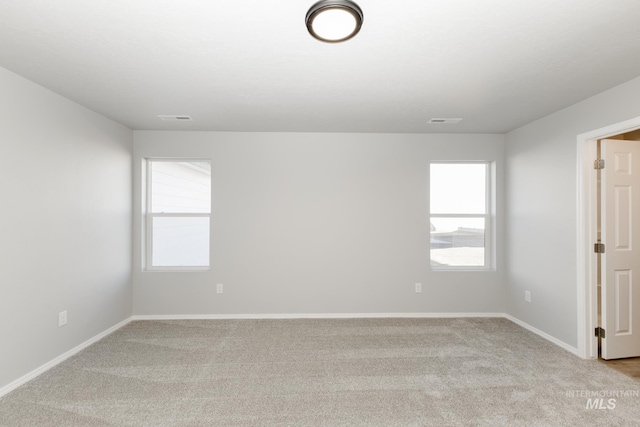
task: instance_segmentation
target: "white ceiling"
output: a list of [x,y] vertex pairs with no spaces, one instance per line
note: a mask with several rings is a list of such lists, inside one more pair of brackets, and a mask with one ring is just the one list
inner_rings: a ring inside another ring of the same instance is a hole
[[[401,132],[505,132],[640,75],[640,0],[357,0],[364,13],[364,27],[354,39],[340,44],[322,44],[307,33],[303,19],[313,0],[0,0],[0,65],[133,129],[177,129],[230,131]],[[192,115],[193,123],[162,122],[156,115]],[[431,117],[463,117],[457,125],[427,124]]]

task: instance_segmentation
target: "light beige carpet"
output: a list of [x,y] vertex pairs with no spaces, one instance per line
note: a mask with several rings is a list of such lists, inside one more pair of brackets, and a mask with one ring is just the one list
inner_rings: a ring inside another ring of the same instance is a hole
[[0,425],[7,426],[385,426],[640,426],[640,383],[595,361],[583,361],[506,319],[466,319],[237,320],[134,321],[0,400]]

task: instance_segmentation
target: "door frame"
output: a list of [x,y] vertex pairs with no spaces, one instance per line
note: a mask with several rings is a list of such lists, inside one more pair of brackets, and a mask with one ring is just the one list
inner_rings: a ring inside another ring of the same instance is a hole
[[597,172],[594,168],[593,162],[597,157],[597,140],[606,138],[640,129],[640,116],[632,119],[581,134],[577,136],[577,242],[577,345],[577,356],[587,359],[596,359],[598,355],[598,339],[595,335],[594,331],[597,326],[597,259],[593,250],[593,245],[597,240]]

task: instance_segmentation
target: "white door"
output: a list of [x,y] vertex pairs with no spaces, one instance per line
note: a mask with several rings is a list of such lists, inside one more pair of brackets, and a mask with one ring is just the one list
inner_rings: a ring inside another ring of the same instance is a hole
[[605,252],[601,258],[602,284],[602,327],[605,331],[605,336],[602,340],[602,359],[614,359],[640,356],[640,142],[620,140],[602,140],[601,145],[601,157],[606,161],[601,176],[601,221],[602,229],[601,239],[605,246]]

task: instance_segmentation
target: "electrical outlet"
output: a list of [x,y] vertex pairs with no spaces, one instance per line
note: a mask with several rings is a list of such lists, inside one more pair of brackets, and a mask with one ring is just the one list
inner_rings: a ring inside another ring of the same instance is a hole
[[217,283],[217,287],[216,291],[218,294],[222,294],[224,290],[223,289],[223,284],[219,283],[218,285]]
[[60,312],[58,316],[58,326],[61,327],[67,324],[67,310]]
[[415,283],[415,292],[417,293],[421,293],[422,291],[422,284],[420,283]]
[[530,303],[531,301],[531,292],[526,290],[525,291],[525,301]]

